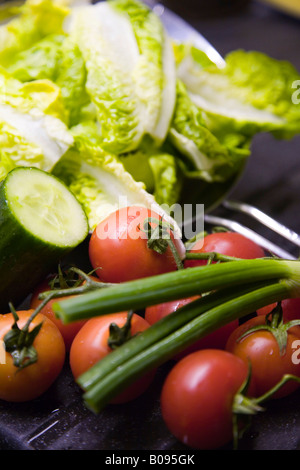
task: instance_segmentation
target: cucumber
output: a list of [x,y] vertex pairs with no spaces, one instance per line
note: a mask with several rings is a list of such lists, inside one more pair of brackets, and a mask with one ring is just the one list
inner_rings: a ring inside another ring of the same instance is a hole
[[0,313],[6,313],[9,309],[8,305],[10,301],[16,306],[23,301],[41,279],[55,266],[56,268],[61,259],[86,239],[89,230],[87,217],[80,203],[65,185],[57,178],[51,174],[37,168],[17,167],[10,172],[0,184]]

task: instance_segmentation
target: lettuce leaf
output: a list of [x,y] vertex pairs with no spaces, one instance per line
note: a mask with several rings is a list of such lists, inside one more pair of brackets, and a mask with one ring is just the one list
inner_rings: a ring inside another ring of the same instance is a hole
[[89,120],[92,112],[94,119],[96,116],[95,109],[86,90],[86,84],[87,74],[84,60],[79,48],[76,44],[67,37],[61,45],[55,80],[56,85],[60,88],[63,101],[69,115],[68,120],[69,128],[79,123],[86,118],[85,114],[89,108]]
[[131,174],[126,171],[121,161],[118,157],[103,150],[99,144],[97,130],[94,123],[85,122],[71,129],[74,140],[74,145],[58,162],[52,171],[59,178],[68,186],[85,209],[89,222],[90,230],[94,229],[97,224],[118,208],[134,205],[141,205],[153,209],[175,226],[175,231],[180,235],[180,230],[178,226],[165,210],[155,200],[154,196],[146,191],[144,183],[135,181]]
[[176,74],[175,59],[170,40],[161,21],[155,13],[144,4],[137,0],[109,0],[111,6],[124,14],[128,15],[138,46],[140,55],[134,76],[138,97],[146,111],[147,116],[146,131],[155,141],[159,145],[164,141],[168,131],[174,108],[176,95]]
[[14,62],[6,68],[12,76],[20,81],[25,82],[48,79],[55,83],[60,89],[61,94],[68,116],[68,124],[70,127],[79,123],[82,118],[81,109],[90,103],[90,99],[85,89],[86,77],[85,63],[78,46],[65,35],[48,35],[26,50],[16,54]]
[[32,46],[16,54],[12,63],[7,66],[6,68],[13,77],[23,82],[26,82],[34,80],[45,79],[55,80],[57,72],[58,62],[60,57],[62,44],[65,38],[65,35],[56,34],[50,35],[38,41]]
[[147,191],[153,194],[157,203],[171,206],[179,201],[181,192],[182,182],[182,170],[175,155],[169,151],[169,148],[162,147],[158,149],[150,145],[144,146],[134,152],[120,156],[120,159],[123,164],[125,169],[133,176],[135,180],[144,183]]
[[230,138],[226,136],[222,141],[207,127],[204,116],[200,109],[194,104],[189,95],[186,87],[178,78],[177,83],[177,97],[175,110],[168,136],[168,138],[175,148],[180,152],[183,157],[186,176],[199,178],[209,182],[224,181],[234,173],[238,171],[244,162],[244,158],[249,155],[249,150],[244,144],[244,139],[242,135],[239,139]]
[[63,24],[65,19],[69,13],[69,8],[66,7],[66,2],[57,0],[27,0],[24,5],[20,8],[20,14],[5,24],[0,26],[0,64],[5,67],[14,62],[15,55],[27,49],[46,36],[52,34],[59,34],[63,33]]
[[0,167],[0,177],[4,177],[9,169],[16,166],[35,166],[48,172],[73,143],[73,138],[64,122],[65,110],[62,102],[59,88],[48,80],[42,80],[30,82],[24,84],[9,76],[7,72],[0,70],[0,149],[1,156]]
[[143,133],[143,126],[139,115],[141,111],[141,106],[138,100],[132,78],[132,72],[138,60],[138,49],[130,23],[120,14],[111,9],[106,1],[90,7],[78,8],[72,15],[72,19],[69,24],[70,37],[79,47],[85,61],[87,72],[86,88],[89,95],[96,108],[97,118],[101,125],[102,145],[106,150],[119,153],[133,149],[141,140]]
[[175,100],[175,65],[173,52],[160,20],[151,10],[140,2],[132,0],[112,0],[87,7],[78,8],[72,14],[67,27],[70,37],[78,46],[84,58],[87,72],[86,89],[95,108],[101,128],[102,147],[108,151],[117,154],[137,150],[145,135],[150,135],[160,144],[165,138],[173,112]]
[[278,138],[290,138],[300,132],[300,109],[292,102],[292,83],[300,77],[296,69],[289,62],[276,60],[260,52],[237,50],[225,56],[225,66],[220,68],[213,64],[204,64],[190,54],[183,55],[177,64],[177,76],[185,83],[192,101],[206,114],[206,124],[214,134],[224,134],[226,129],[251,137],[260,132],[270,132]]

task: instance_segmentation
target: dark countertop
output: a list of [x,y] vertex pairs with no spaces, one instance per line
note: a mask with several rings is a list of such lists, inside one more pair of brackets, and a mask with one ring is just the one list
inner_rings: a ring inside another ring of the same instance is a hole
[[[68,370],[44,396],[30,403],[22,404],[12,404],[0,403],[0,449],[53,450],[104,450],[117,452],[123,450],[134,450],[187,451],[185,447],[177,442],[169,433],[162,422],[159,409],[159,390],[168,367],[163,367],[150,390],[134,402],[122,406],[108,407],[97,417],[83,407],[79,390],[75,387]],[[166,6],[181,15],[205,36],[216,48],[223,55],[237,48],[262,51],[276,58],[290,60],[300,71],[300,21],[277,12],[258,2],[177,0],[164,2]],[[231,198],[244,201],[255,205],[300,233],[300,137],[287,142],[279,142],[268,135],[259,135],[253,142],[252,153],[244,174],[232,192]],[[242,450],[300,450],[300,429],[299,392],[289,397],[268,404],[268,412],[256,416],[249,431],[239,444]],[[216,213],[225,212],[219,209]]]

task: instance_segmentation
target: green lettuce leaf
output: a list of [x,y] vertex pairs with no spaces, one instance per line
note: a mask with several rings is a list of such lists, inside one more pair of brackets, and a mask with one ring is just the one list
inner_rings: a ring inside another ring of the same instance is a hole
[[185,85],[178,78],[177,83],[177,95],[175,111],[169,132],[168,138],[173,145],[181,154],[184,158],[185,176],[199,178],[209,182],[224,181],[234,173],[238,171],[244,162],[244,158],[249,155],[249,148],[245,143],[245,137],[231,134],[231,138],[225,134],[223,141],[221,140],[207,127],[204,116],[200,109],[194,104],[189,95]]
[[82,118],[82,108],[90,104],[90,99],[85,89],[86,77],[86,70],[84,61],[78,46],[65,35],[60,35],[56,34],[47,36],[26,50],[16,54],[14,62],[6,68],[12,76],[20,81],[25,82],[48,79],[55,83],[60,89],[61,94],[68,116],[68,124],[70,127],[79,123]]
[[100,147],[97,129],[94,122],[76,125],[71,131],[74,138],[74,145],[58,162],[52,171],[59,178],[68,186],[85,209],[89,222],[90,230],[94,229],[96,225],[117,209],[133,205],[141,205],[150,208],[162,215],[175,226],[175,230],[179,234],[180,230],[176,223],[169,215],[155,200],[154,196],[146,191],[144,183],[135,181],[131,174],[126,171],[120,159],[116,156],[105,151]]
[[22,83],[11,77],[4,71],[0,69],[0,153],[1,157],[0,166],[0,177],[4,177],[9,169],[16,166],[34,166],[49,171],[73,143],[73,138],[64,122],[65,110],[62,102],[59,88],[48,80],[42,80],[26,83]]
[[54,81],[57,73],[58,63],[60,57],[62,44],[65,38],[65,35],[55,34],[45,37],[27,49],[16,54],[12,63],[7,66],[6,68],[13,77],[23,82],[42,79],[49,79]]
[[20,9],[20,14],[6,23],[0,26],[0,64],[6,67],[14,62],[15,55],[29,48],[46,36],[52,34],[59,34],[63,33],[63,24],[65,19],[69,13],[69,8],[66,7],[66,2],[57,0],[28,0]]
[[95,120],[96,116],[95,109],[86,90],[86,84],[87,74],[84,60],[79,48],[76,44],[67,37],[63,42],[60,49],[59,61],[57,65],[56,76],[54,80],[57,85],[60,89],[64,104],[69,114],[68,122],[70,127],[74,126],[87,118],[85,113],[88,113],[88,118],[91,119],[91,112]]
[[120,159],[123,164],[125,169],[133,176],[135,180],[144,183],[147,191],[154,195],[156,202],[160,204],[164,204],[171,206],[179,202],[181,193],[182,181],[182,171],[177,159],[174,154],[169,152],[169,149],[165,149],[164,146],[158,149],[150,146],[144,146],[134,152],[120,156]]
[[222,69],[212,64],[203,64],[190,54],[184,55],[177,63],[177,76],[185,83],[192,101],[206,114],[206,123],[215,135],[222,134],[229,128],[233,131],[252,137],[259,132],[270,132],[278,138],[289,138],[300,132],[300,108],[293,103],[292,96],[293,92],[292,83],[300,78],[299,72],[288,62],[276,60],[260,52],[237,50],[227,55],[225,59],[225,65]]
[[101,126],[102,147],[116,154],[137,150],[145,135],[149,134],[159,143],[165,138],[173,111],[175,99],[175,63],[172,49],[159,18],[141,3],[133,0],[113,0],[86,7],[78,8],[72,14],[67,27],[70,37],[78,46],[83,56],[87,71],[86,89],[96,110],[97,119]]
[[144,4],[137,0],[109,0],[111,6],[129,17],[138,46],[140,54],[139,59],[134,75],[134,79],[139,99],[146,111],[147,116],[146,131],[155,141],[158,145],[162,143],[166,137],[174,109],[176,93],[176,76],[175,59],[170,40],[167,35],[163,25],[161,21],[155,13]]

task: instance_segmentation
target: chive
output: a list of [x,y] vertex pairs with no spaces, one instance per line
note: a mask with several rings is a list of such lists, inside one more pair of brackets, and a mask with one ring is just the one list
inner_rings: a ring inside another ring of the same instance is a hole
[[135,310],[160,303],[184,298],[215,290],[261,281],[274,280],[282,278],[300,280],[300,262],[272,259],[257,259],[253,260],[242,260],[190,268],[150,277],[122,283],[86,293],[54,303],[52,308],[56,314],[65,324],[82,319],[86,319],[95,316],[129,310]]

